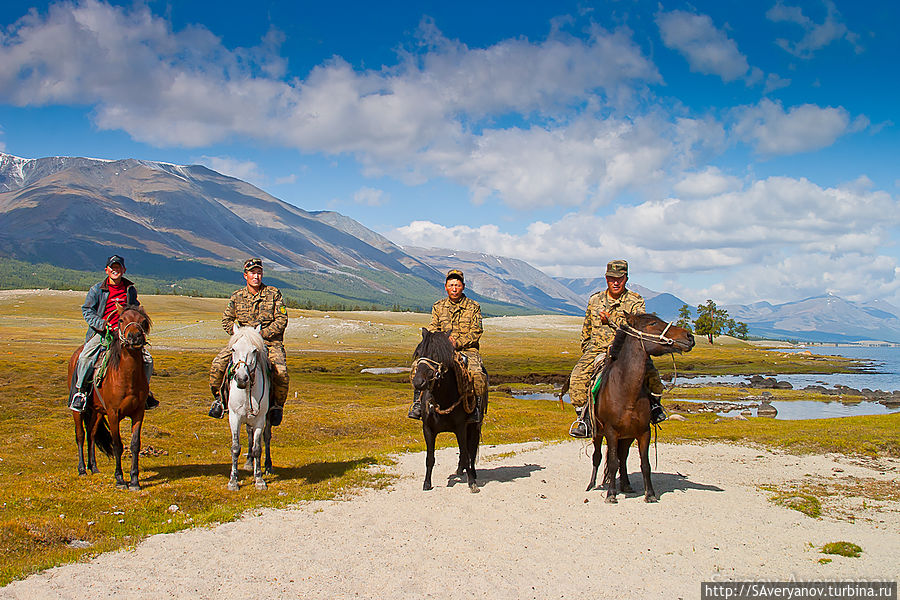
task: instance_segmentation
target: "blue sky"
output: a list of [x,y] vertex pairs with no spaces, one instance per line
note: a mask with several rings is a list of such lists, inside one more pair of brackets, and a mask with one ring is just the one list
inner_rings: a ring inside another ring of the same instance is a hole
[[554,276],[599,276],[610,258],[629,259],[632,281],[698,303],[713,297],[718,303],[795,300],[829,292],[855,301],[885,300],[900,306],[898,80],[900,3],[847,1],[675,2],[624,0],[601,2],[290,2],[282,1],[6,2],[0,3],[0,151],[26,158],[62,155],[199,163],[254,183],[273,195],[307,210],[337,210],[402,245],[468,249],[523,259]]

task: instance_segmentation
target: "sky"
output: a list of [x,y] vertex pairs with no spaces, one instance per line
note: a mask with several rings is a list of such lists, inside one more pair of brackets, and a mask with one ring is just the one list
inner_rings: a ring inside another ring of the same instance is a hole
[[157,0],[140,2],[4,0],[0,5],[0,151],[24,158],[75,156],[198,164],[243,179],[304,210],[337,210],[402,245],[461,249],[523,259],[554,277],[602,277],[609,259],[628,259],[631,281],[697,304],[713,298],[718,304],[792,301],[828,293],[855,301],[886,301],[900,307],[900,133],[898,119],[900,88],[900,3],[862,0],[724,2],[610,1],[357,2]]

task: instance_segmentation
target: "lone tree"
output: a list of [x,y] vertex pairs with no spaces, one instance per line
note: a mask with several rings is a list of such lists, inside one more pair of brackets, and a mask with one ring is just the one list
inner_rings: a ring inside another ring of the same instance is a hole
[[698,316],[694,321],[694,333],[701,335],[706,335],[710,344],[713,343],[714,338],[722,334],[728,319],[728,314],[726,310],[718,308],[712,299],[708,299],[706,303],[698,306],[697,309]]
[[678,318],[675,322],[674,325],[690,330],[691,330],[691,309],[687,304],[683,304],[680,308],[678,312]]

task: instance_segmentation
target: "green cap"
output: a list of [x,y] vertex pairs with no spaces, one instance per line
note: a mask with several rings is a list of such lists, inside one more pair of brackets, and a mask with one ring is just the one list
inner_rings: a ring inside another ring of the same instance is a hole
[[620,259],[609,261],[607,267],[606,276],[611,277],[620,277],[628,275],[628,266],[627,261]]
[[243,271],[247,272],[258,266],[261,270],[263,267],[262,260],[259,258],[250,258],[245,261],[243,267]]

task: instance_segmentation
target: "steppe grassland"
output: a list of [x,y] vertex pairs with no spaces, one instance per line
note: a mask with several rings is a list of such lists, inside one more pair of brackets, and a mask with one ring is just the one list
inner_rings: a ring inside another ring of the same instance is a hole
[[[40,569],[135,543],[147,535],[232,519],[248,510],[338,496],[361,486],[385,485],[390,481],[372,466],[385,463],[393,452],[424,449],[419,424],[405,417],[411,395],[407,375],[361,375],[362,367],[407,366],[429,315],[385,312],[329,313],[291,310],[286,342],[292,381],[285,421],[274,433],[273,454],[276,469],[266,494],[247,486],[235,494],[224,489],[230,462],[228,425],[206,417],[210,399],[207,383],[208,363],[227,338],[220,323],[225,300],[168,296],[141,297],[155,324],[150,336],[157,369],[151,386],[163,405],[147,415],[142,437],[141,479],[145,489],[138,493],[119,492],[112,484],[112,461],[100,456],[101,474],[78,478],[71,414],[65,407],[65,362],[83,338],[85,326],[79,310],[84,292],[0,291],[0,435],[5,442],[0,451],[0,585]],[[771,444],[797,450],[900,455],[900,429],[896,416],[821,422],[815,426],[763,419],[715,424],[712,417],[691,417],[686,423],[666,423],[659,440],[720,439]],[[496,380],[521,381],[534,372],[537,380],[563,379],[579,355],[580,317],[538,317],[486,318],[483,346],[485,361]],[[516,400],[495,390],[484,428],[484,444],[564,439],[573,413],[552,402]],[[693,372],[773,372],[773,361],[779,370],[840,370],[848,364],[837,359],[823,362],[802,357],[788,358],[736,343],[711,347],[701,343],[696,350],[677,359],[678,369]],[[672,369],[670,360],[657,361],[664,374]],[[441,445],[455,444],[452,435],[440,436]]]

